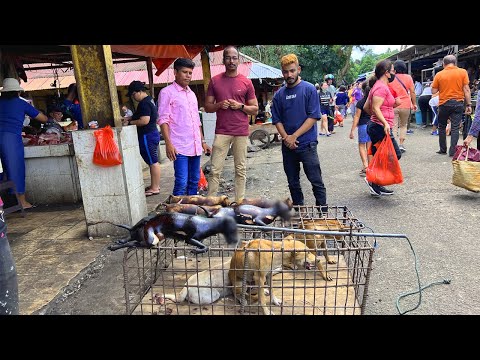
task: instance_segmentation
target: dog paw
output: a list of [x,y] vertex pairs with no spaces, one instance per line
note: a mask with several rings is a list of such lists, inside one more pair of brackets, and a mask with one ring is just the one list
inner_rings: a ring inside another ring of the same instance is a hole
[[332,281],[333,279],[329,274],[325,273],[323,274],[322,275],[323,279],[327,281]]
[[272,303],[273,304],[277,306],[281,306],[282,304],[282,300],[277,298],[274,296],[273,296],[271,301]]
[[335,260],[329,259],[331,260],[327,260],[327,263],[330,264],[335,264],[338,262]]
[[275,315],[275,313],[267,309],[264,309],[264,315]]
[[268,289],[264,289],[264,292],[265,296],[269,296],[270,294],[269,290]]

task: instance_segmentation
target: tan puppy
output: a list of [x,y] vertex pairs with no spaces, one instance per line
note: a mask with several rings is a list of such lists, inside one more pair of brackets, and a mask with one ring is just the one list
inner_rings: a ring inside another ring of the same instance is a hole
[[[308,248],[313,249],[312,253],[316,253],[319,248],[323,248],[324,255],[328,264],[335,264],[337,260],[331,259],[327,251],[326,240],[331,239],[339,240],[340,236],[323,235],[303,234],[295,233],[293,235],[295,239],[304,242]],[[346,231],[350,229],[348,226],[343,224],[336,219],[314,219],[310,220],[304,220],[304,230],[330,231]],[[331,281],[332,277],[326,272],[320,261],[318,261],[317,266],[324,280]]]
[[[264,290],[266,281],[270,289],[271,302],[279,307],[283,301],[275,297],[271,284],[272,272],[284,266],[303,267],[309,270],[315,263],[315,256],[310,252],[304,252],[308,249],[304,243],[294,240],[292,236],[288,236],[282,241],[273,241],[262,239],[255,239],[248,242],[242,242],[241,246],[235,250],[230,266],[229,275],[230,280],[234,287],[234,291],[235,298],[241,302],[247,300],[241,298],[245,259],[245,252],[243,249],[252,249],[271,250],[269,251],[247,251],[247,281],[253,280],[258,287],[258,301],[265,315],[273,315],[266,305],[266,294]],[[282,248],[286,250],[291,250],[295,249],[299,251],[282,251]]]

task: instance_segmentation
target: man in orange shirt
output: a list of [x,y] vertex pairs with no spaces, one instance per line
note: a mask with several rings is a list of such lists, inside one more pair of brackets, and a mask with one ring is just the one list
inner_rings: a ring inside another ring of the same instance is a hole
[[449,156],[453,157],[459,136],[459,128],[461,123],[465,104],[465,114],[469,115],[472,111],[471,106],[471,94],[469,86],[469,79],[466,70],[457,67],[457,58],[453,55],[448,55],[443,58],[443,70],[435,75],[432,85],[432,95],[439,92],[438,130],[440,150],[436,153],[441,154],[447,154],[446,132],[447,121],[449,117],[451,121],[451,139],[449,151]]

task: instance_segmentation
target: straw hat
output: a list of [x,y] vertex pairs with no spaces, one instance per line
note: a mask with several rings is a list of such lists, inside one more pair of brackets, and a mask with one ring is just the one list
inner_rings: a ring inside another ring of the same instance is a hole
[[5,78],[3,81],[3,87],[0,91],[1,92],[20,91],[24,91],[24,90],[21,86],[20,88],[19,82],[17,79],[13,78]]

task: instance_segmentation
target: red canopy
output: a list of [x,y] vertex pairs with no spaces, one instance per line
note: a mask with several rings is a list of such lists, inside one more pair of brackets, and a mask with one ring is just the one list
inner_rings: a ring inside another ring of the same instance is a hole
[[190,55],[184,45],[111,45],[112,52],[122,53],[154,58],[170,58],[187,57]]

